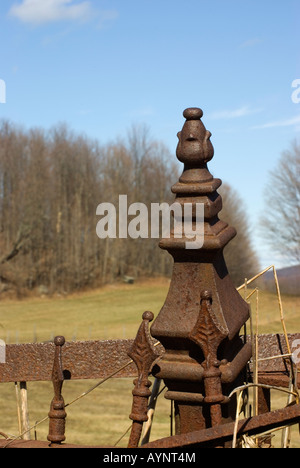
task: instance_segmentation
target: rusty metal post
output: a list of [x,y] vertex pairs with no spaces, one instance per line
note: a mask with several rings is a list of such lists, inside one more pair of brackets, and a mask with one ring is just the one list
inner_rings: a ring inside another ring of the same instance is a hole
[[65,337],[59,336],[54,339],[55,349],[55,353],[52,377],[52,379],[54,390],[54,397],[51,403],[49,415],[49,433],[47,438],[51,443],[51,445],[56,444],[61,444],[65,439],[65,424],[66,416],[65,405],[64,400],[61,393],[64,380],[61,352],[62,348],[65,343]]
[[240,329],[249,318],[249,307],[236,290],[227,270],[223,255],[223,249],[236,235],[236,230],[219,219],[218,215],[222,208],[222,198],[216,191],[221,185],[221,180],[213,178],[207,167],[207,163],[213,158],[214,150],[210,140],[211,133],[206,130],[201,120],[203,113],[201,109],[189,108],[184,111],[185,122],[182,131],[178,133],[179,142],[176,153],[178,158],[185,166],[179,181],[171,188],[176,197],[175,202],[180,203],[183,208],[186,203],[192,203],[193,229],[195,230],[196,203],[204,204],[204,239],[203,246],[196,250],[186,248],[186,242],[190,241],[189,236],[179,238],[172,232],[170,238],[160,240],[160,247],[168,251],[174,259],[172,279],[166,301],[151,328],[151,335],[160,341],[166,350],[164,357],[153,370],[155,377],[164,379],[168,391],[165,397],[175,401],[176,421],[176,434],[182,434],[217,425],[230,419],[227,395],[241,377],[244,369],[251,356],[251,346],[244,344],[239,336]]

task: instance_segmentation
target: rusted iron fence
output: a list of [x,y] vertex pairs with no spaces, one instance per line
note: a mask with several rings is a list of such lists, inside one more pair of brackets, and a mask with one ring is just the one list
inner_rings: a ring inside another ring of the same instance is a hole
[[[117,378],[136,378],[138,373],[135,364],[129,359],[128,354],[135,340],[113,340],[108,341],[66,342],[61,349],[61,369],[65,380],[74,380],[95,379],[101,381],[112,377]],[[6,364],[0,364],[0,383],[52,381],[56,347],[54,343],[37,343],[33,344],[6,345]],[[289,388],[289,365],[287,359],[280,357],[268,361],[266,358],[288,354],[284,335],[273,334],[259,336],[259,384]],[[171,447],[177,446],[183,443],[189,445],[193,443],[193,438],[189,441],[185,439],[175,438],[172,440],[151,442],[148,447],[164,447],[166,442]],[[260,403],[260,413],[265,415],[270,409],[270,389],[264,389]],[[215,441],[214,436],[215,432],[204,432],[198,435],[200,445],[210,444]],[[49,446],[46,441],[14,441],[13,446]],[[224,440],[232,440],[233,425],[222,428],[216,437],[224,437]],[[300,334],[288,334],[290,345],[296,340],[300,340]],[[164,349],[159,343],[157,350],[160,356],[164,354]],[[0,446],[4,447],[8,442],[4,440],[0,442]],[[244,432],[252,432],[249,428],[250,420]],[[257,432],[258,426],[253,426],[252,431]],[[70,447],[66,443],[64,447]],[[252,338],[248,337],[248,342]]]
[[[184,170],[177,184],[171,188],[181,206],[187,203],[192,205],[192,221],[195,225],[196,203],[204,204],[204,239],[200,249],[186,249],[186,243],[190,238],[185,233],[180,237],[173,230],[170,238],[161,240],[160,247],[167,250],[174,259],[173,275],[165,303],[155,321],[152,312],[145,312],[135,340],[90,341],[66,343],[63,337],[56,337],[53,343],[6,345],[6,364],[0,364],[0,382],[53,381],[54,395],[50,405],[48,441],[26,441],[6,440],[0,442],[0,447],[71,447],[65,442],[65,426],[66,410],[63,397],[63,380],[100,379],[100,383],[112,377],[134,377],[132,412],[130,416],[132,426],[128,448],[141,448],[142,425],[147,421],[148,403],[151,395],[149,375],[162,380],[167,388],[165,397],[173,402],[175,410],[175,434],[167,438],[142,444],[143,448],[203,447],[222,447],[235,446],[238,437],[261,433],[300,422],[300,409],[297,392],[299,376],[291,358],[292,343],[300,339],[300,334],[259,335],[256,342],[258,354],[253,358],[253,336],[242,335],[241,331],[250,317],[249,304],[243,299],[234,286],[227,270],[222,251],[236,234],[235,230],[219,219],[223,201],[217,191],[221,184],[221,180],[213,178],[206,165],[215,154],[210,140],[211,134],[205,128],[201,120],[203,113],[199,108],[191,108],[184,111],[186,121],[179,135],[177,157],[184,165]],[[239,413],[242,391],[254,385],[257,389],[257,411],[239,421]],[[272,412],[270,394],[272,387],[288,388],[294,396],[292,404]]]

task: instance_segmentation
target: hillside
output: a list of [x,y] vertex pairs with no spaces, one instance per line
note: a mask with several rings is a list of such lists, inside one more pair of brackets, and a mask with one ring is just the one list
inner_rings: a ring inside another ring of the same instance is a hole
[[[277,270],[277,274],[279,282],[281,293],[283,294],[299,296],[300,294],[300,264],[295,266],[288,267]],[[267,290],[271,292],[275,292],[275,287],[274,280],[273,271],[270,271],[266,273],[262,279],[262,287]]]

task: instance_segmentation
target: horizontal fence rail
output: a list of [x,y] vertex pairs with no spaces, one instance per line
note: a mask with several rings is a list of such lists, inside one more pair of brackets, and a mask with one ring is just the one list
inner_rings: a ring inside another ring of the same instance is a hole
[[[66,342],[62,351],[62,357],[63,371],[65,380],[93,379],[104,378],[111,374],[128,363],[130,359],[127,354],[134,340],[110,340],[108,341],[96,341]],[[6,345],[6,360],[5,364],[0,364],[0,382],[39,381],[51,381],[55,349],[54,343],[36,343],[32,344]],[[135,364],[131,364],[117,374],[116,377],[135,377],[137,373]]]
[[[62,361],[65,380],[96,379],[105,378],[125,366],[130,360],[127,353],[133,344],[133,340],[108,340],[106,341],[88,341],[66,342],[62,350]],[[0,383],[11,382],[51,381],[54,358],[55,346],[53,342],[42,343],[9,345],[6,346],[6,362],[0,365]],[[281,379],[283,384],[288,373],[288,363],[284,357],[288,352],[284,335],[278,334],[270,334],[268,335],[259,335],[258,343],[259,355],[259,372],[264,379],[269,377]],[[136,377],[137,373],[136,366],[132,363],[113,376],[117,378]],[[300,333],[287,335],[291,346],[300,338]],[[164,349],[159,343],[158,350],[163,355]],[[274,360],[274,356],[280,356]],[[269,356],[273,358],[268,360]]]

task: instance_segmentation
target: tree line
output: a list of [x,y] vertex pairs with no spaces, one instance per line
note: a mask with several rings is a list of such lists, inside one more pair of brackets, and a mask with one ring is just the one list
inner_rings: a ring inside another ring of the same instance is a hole
[[[65,125],[57,125],[49,130],[37,129],[25,130],[7,121],[1,121],[0,129],[0,292],[12,289],[20,296],[31,289],[51,294],[57,292],[64,293],[95,287],[130,276],[135,278],[143,276],[169,276],[172,270],[172,258],[158,247],[158,239],[99,239],[96,234],[96,209],[99,203],[108,202],[118,205],[119,194],[127,194],[129,204],[139,201],[149,207],[151,203],[174,202],[170,188],[178,179],[181,169],[175,157],[161,141],[151,138],[149,130],[146,126],[132,126],[125,137],[104,144],[72,131]],[[251,244],[249,230],[240,197],[226,183],[222,189],[224,208],[220,217],[237,228],[239,234],[225,252],[229,270],[236,284],[258,271],[257,260]]]
[[290,148],[282,153],[274,169],[271,169],[265,191],[265,210],[261,218],[261,234],[271,248],[281,259],[286,261],[287,265],[300,265],[300,141],[294,140],[291,145]]

